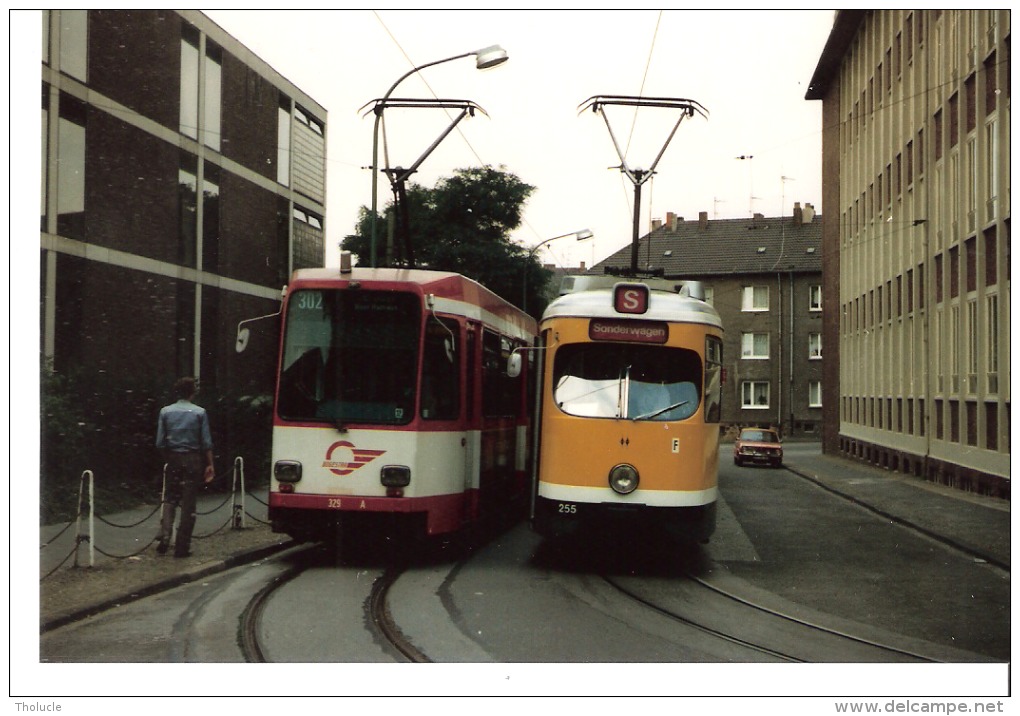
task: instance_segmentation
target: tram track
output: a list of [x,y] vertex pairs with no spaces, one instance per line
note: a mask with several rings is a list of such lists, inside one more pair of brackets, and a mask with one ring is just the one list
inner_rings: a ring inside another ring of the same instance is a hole
[[[301,559],[267,584],[252,597],[239,617],[238,626],[238,644],[247,663],[270,663],[270,659],[260,637],[264,612],[278,591],[297,579],[316,564],[311,556],[315,551],[315,546],[310,546]],[[391,587],[407,569],[406,565],[396,564],[385,567],[380,575],[373,581],[370,593],[365,603],[366,619],[380,639],[406,661],[414,663],[431,663],[431,659],[407,639],[393,619],[388,606],[388,597]]]
[[[640,588],[628,586],[619,579],[604,574],[599,577],[617,593],[642,606],[692,629],[761,654],[787,662],[867,661],[880,662],[943,663],[940,659],[906,648],[884,643],[821,624],[759,603],[710,583],[698,575],[687,573],[679,587],[673,594],[675,602],[700,606],[686,613],[651,596],[642,593]],[[764,643],[764,633],[785,646]],[[752,636],[740,634],[741,627]]]

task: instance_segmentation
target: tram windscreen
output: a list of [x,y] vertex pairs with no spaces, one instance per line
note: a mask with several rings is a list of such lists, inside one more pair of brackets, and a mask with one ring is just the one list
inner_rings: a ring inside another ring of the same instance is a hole
[[289,297],[277,407],[281,417],[301,421],[352,422],[384,424],[404,424],[413,419],[421,316],[420,299],[412,293],[353,290],[297,290]]
[[618,418],[634,420],[673,421],[688,419],[695,413],[700,403],[703,380],[702,362],[697,352],[682,348],[614,343],[583,343],[564,346],[557,351],[554,366],[554,400],[562,411],[572,416],[599,418]]

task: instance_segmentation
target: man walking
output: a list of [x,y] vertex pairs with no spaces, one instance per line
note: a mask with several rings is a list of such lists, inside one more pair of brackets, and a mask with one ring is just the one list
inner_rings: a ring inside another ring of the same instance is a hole
[[213,448],[207,412],[192,401],[198,391],[194,377],[183,377],[175,383],[174,394],[178,401],[161,409],[157,426],[156,447],[161,450],[166,466],[165,492],[157,553],[167,553],[172,534],[177,506],[182,510],[174,552],[174,557],[186,557],[190,555],[190,543],[195,522],[197,496],[203,480],[206,484],[214,479]]

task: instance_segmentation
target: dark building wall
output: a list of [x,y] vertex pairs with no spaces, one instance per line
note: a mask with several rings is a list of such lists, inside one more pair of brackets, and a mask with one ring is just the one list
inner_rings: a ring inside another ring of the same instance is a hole
[[179,122],[179,106],[180,58],[181,18],[173,11],[93,10],[89,12],[89,85],[105,96],[175,131]]
[[154,377],[172,377],[177,371],[180,325],[192,323],[192,316],[186,312],[182,315],[179,290],[194,286],[171,278],[60,254],[57,261],[57,299],[59,307],[56,334],[56,370],[66,372],[77,370],[133,377],[142,382]]
[[178,148],[130,125],[101,110],[90,108],[86,130],[88,141],[86,153],[86,239],[89,243],[162,261],[179,262],[179,205],[177,189],[180,152]]
[[277,170],[277,116],[281,93],[259,74],[239,61],[227,52],[223,52],[222,61],[222,154],[243,166],[275,181]]
[[236,175],[225,173],[221,179],[219,262],[218,272],[222,275],[275,288],[279,287],[280,263],[284,263],[283,270],[285,274],[286,252],[279,252],[279,244],[276,197],[270,192]]

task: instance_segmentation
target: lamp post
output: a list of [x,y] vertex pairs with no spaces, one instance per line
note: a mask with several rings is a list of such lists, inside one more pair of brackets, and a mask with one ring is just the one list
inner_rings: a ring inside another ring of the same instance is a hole
[[523,283],[522,310],[527,311],[527,299],[528,271],[531,260],[539,249],[546,244],[557,239],[564,238],[568,236],[575,236],[578,241],[589,239],[593,237],[593,232],[587,229],[580,230],[552,237],[542,241],[530,249],[524,266]]
[[497,44],[482,49],[453,56],[421,65],[414,68],[404,74],[393,83],[382,98],[375,103],[375,118],[373,135],[372,178],[372,198],[370,222],[371,229],[370,250],[370,267],[375,268],[377,264],[377,220],[378,154],[378,145],[379,129],[386,103],[394,90],[407,77],[429,67],[454,60],[470,56],[476,56],[476,68],[481,70],[497,66],[508,60],[508,56],[505,50]]

